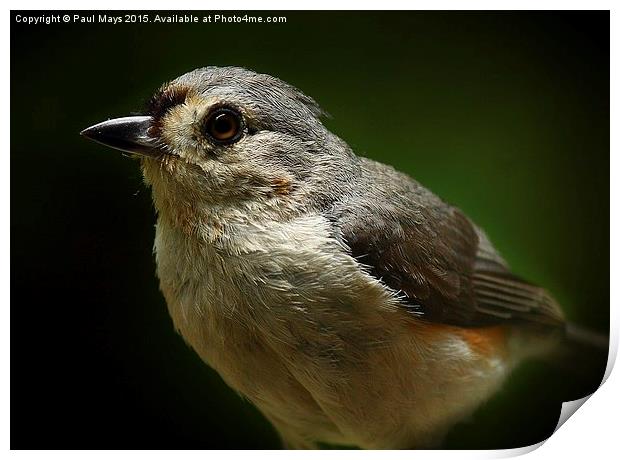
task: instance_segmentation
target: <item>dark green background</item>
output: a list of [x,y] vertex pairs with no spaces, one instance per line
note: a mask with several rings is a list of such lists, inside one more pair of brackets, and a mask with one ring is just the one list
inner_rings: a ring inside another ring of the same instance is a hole
[[[454,12],[299,12],[277,14],[288,17],[287,24],[238,25],[24,25],[11,23],[11,448],[279,448],[278,437],[259,413],[232,391],[190,351],[173,329],[155,278],[152,251],[155,218],[148,190],[143,186],[137,163],[79,137],[80,130],[96,122],[137,111],[158,85],[198,66],[237,65],[278,76],[315,98],[334,117],[324,122],[359,153],[396,166],[463,210],[483,227],[517,273],[546,287],[558,298],[571,320],[606,333],[609,326],[609,12],[468,13]],[[522,366],[497,396],[449,434],[445,448],[503,448],[527,445],[546,438],[555,426],[561,401],[582,396],[601,380],[601,370],[578,378],[537,362]]]

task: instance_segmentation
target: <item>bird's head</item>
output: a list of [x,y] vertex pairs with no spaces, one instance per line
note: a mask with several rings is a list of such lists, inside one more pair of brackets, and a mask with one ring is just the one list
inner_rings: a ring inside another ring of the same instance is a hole
[[219,226],[228,219],[244,220],[276,215],[280,218],[306,211],[314,206],[323,206],[338,195],[340,189],[355,169],[355,157],[346,144],[326,129],[319,119],[323,113],[315,101],[292,86],[274,77],[235,67],[206,67],[189,72],[165,85],[153,95],[143,115],[112,119],[83,130],[82,135],[109,146],[140,157],[146,182],[152,186],[155,204],[159,212],[192,233],[209,222]]

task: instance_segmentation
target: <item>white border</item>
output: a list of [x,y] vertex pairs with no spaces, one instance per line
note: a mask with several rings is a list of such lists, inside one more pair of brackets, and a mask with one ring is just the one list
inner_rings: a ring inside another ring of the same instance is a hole
[[[617,373],[609,375],[617,354],[618,342],[618,293],[611,291],[611,357],[606,376],[610,377],[579,411],[578,415],[570,418],[553,436],[538,449],[529,448],[495,451],[392,451],[388,452],[356,451],[289,452],[283,451],[218,451],[210,454],[200,451],[175,451],[173,455],[204,460],[205,455],[215,455],[220,458],[234,458],[250,455],[256,459],[293,456],[309,458],[317,456],[344,459],[350,458],[388,456],[409,459],[412,454],[419,458],[501,458],[529,453],[529,458],[559,457],[564,459],[581,458],[587,455],[609,457],[609,453],[618,451],[616,441],[617,434],[615,409],[620,407],[618,393],[620,382]],[[618,168],[616,134],[618,126],[613,108],[618,108],[618,93],[613,83],[618,75],[617,66],[618,35],[616,31],[619,24],[611,1],[570,1],[526,0],[497,2],[486,0],[464,2],[456,0],[385,1],[380,2],[323,0],[290,2],[281,0],[222,2],[203,2],[179,0],[173,4],[159,0],[139,0],[130,2],[118,0],[95,0],[88,3],[89,9],[178,10],[337,10],[347,9],[380,10],[410,9],[423,10],[523,10],[586,9],[611,10],[611,76],[611,121],[611,178],[617,177]],[[10,106],[6,103],[0,124],[4,147],[0,183],[0,215],[3,220],[0,229],[2,236],[0,244],[1,277],[3,300],[3,331],[0,350],[4,373],[0,381],[2,392],[0,407],[2,428],[0,437],[6,453],[10,444],[10,315],[9,304],[10,252],[9,235],[10,187],[9,136]],[[164,451],[76,451],[10,451],[12,456],[24,458],[76,459],[91,458],[107,459],[112,455],[122,458],[168,458],[170,454]],[[617,209],[618,185],[611,179],[611,236],[619,234]],[[50,6],[41,0],[33,1],[26,0],[21,2],[9,1],[9,7],[16,10],[46,9]],[[6,63],[10,61],[10,29],[6,23],[3,33],[2,59]],[[54,3],[54,9],[84,10],[84,2],[63,0]],[[620,256],[618,245],[612,237],[611,260],[616,262]],[[618,271],[612,262],[611,286],[620,286]],[[10,75],[7,71],[2,75],[4,88],[10,88]],[[10,14],[5,14],[5,22],[10,22]]]
[[[282,0],[240,0],[224,2],[189,0],[178,0],[173,3],[160,0],[134,0],[130,1],[114,0],[94,0],[88,3],[88,8],[79,0],[63,0],[54,2],[54,10],[209,10],[213,11],[240,10],[611,10],[614,4],[611,0],[593,0],[589,1],[579,0],[524,0],[520,1],[510,0],[500,2],[489,0],[472,0],[468,1],[458,0],[418,0],[414,2],[387,0],[377,3],[366,0],[302,0],[294,2]],[[36,9],[41,10],[50,9],[49,4],[41,0],[8,1],[11,9],[18,10]]]

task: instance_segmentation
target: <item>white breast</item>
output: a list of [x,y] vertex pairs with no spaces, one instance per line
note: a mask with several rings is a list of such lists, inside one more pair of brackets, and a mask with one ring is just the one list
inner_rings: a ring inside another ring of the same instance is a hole
[[[185,339],[209,365],[215,368],[230,385],[254,402],[292,445],[307,446],[316,440],[369,447],[404,447],[443,429],[446,423],[469,411],[496,387],[506,371],[501,365],[483,363],[468,373],[467,368],[478,359],[463,341],[453,337],[417,337],[412,332],[410,320],[394,293],[363,271],[333,234],[328,221],[320,216],[308,216],[284,223],[276,222],[238,226],[218,245],[200,244],[162,222],[158,223],[155,245],[159,279],[175,325]],[[458,404],[448,404],[453,396],[461,398]],[[452,368],[460,369],[459,378],[453,378]]]

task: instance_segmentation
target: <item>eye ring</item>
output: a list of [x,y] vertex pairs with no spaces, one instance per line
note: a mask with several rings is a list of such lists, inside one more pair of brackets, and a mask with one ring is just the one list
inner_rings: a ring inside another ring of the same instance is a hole
[[223,145],[237,142],[241,137],[244,127],[243,119],[241,115],[238,111],[228,107],[218,107],[210,111],[206,119],[204,125],[204,132],[214,143]]

